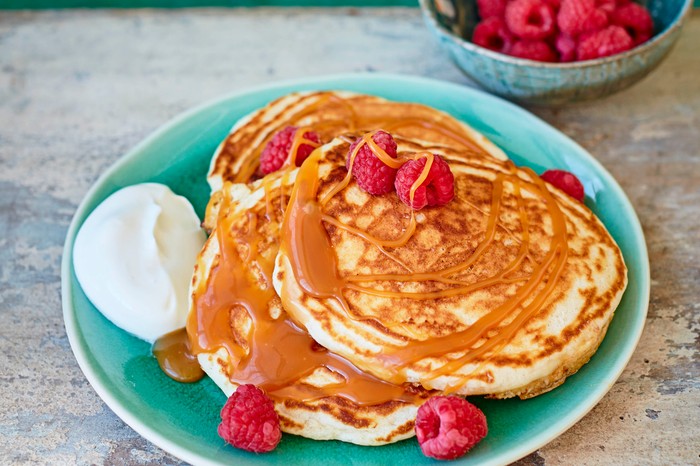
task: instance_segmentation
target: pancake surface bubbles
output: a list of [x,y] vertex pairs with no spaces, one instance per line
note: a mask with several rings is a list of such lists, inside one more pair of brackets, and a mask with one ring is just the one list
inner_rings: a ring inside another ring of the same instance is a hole
[[294,226],[285,220],[275,274],[275,287],[287,310],[318,342],[380,378],[397,383],[420,383],[423,387],[468,395],[483,394],[499,397],[531,397],[555,387],[587,361],[599,345],[626,285],[626,269],[619,249],[597,218],[584,206],[539,179],[532,171],[504,162],[448,148],[431,147],[399,138],[399,153],[414,151],[419,146],[444,155],[455,176],[456,198],[446,206],[421,210],[415,215],[416,229],[403,244],[387,245],[410,229],[412,213],[394,194],[373,197],[363,192],[353,181],[329,200],[327,195],[345,175],[344,163],[332,163],[348,151],[348,143],[340,140],[324,146],[316,168],[305,163],[298,177],[321,178],[316,189],[295,189],[288,212],[313,198],[323,212],[318,216],[337,260],[317,276],[338,275],[332,285],[314,280],[314,272],[304,266],[305,248],[318,248],[318,241],[293,240]]

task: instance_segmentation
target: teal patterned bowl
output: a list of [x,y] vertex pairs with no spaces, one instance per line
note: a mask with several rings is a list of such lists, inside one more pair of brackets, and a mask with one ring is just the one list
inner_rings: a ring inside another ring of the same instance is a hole
[[650,11],[654,21],[656,34],[651,40],[629,51],[613,56],[599,59],[568,63],[546,63],[512,57],[480,47],[465,39],[470,38],[478,20],[475,0],[419,0],[426,23],[455,62],[468,76],[488,91],[512,100],[530,104],[553,106],[603,97],[627,88],[644,77],[660,64],[678,39],[684,22],[692,8],[692,0],[641,0]]

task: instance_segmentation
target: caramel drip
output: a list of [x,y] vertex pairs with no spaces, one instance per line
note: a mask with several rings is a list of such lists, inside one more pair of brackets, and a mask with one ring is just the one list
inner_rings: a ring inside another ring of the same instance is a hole
[[479,152],[483,152],[483,149],[477,144],[466,134],[461,134],[446,127],[428,121],[410,118],[405,118],[401,119],[397,119],[387,122],[382,125],[388,131],[395,130],[399,128],[410,126],[418,126],[425,129],[437,132],[459,144],[466,148]]
[[285,199],[286,199],[285,188],[289,182],[289,179],[291,172],[287,170],[285,170],[280,183],[279,211],[283,214],[286,208],[286,204]]
[[200,366],[196,356],[192,353],[187,333],[184,327],[169,333],[158,338],[154,344],[152,350],[153,354],[156,358],[162,371],[171,378],[179,382],[188,383],[196,382],[204,377],[204,373]]
[[[446,354],[461,348],[472,348],[461,357],[445,365],[433,373],[433,378],[452,372],[486,354],[493,349],[504,346],[527,321],[540,310],[543,303],[553,290],[564,268],[568,252],[565,219],[560,209],[542,181],[530,170],[526,168],[546,203],[551,217],[553,232],[550,248],[542,263],[538,264],[530,278],[518,290],[513,297],[471,325],[468,329],[439,338],[435,338],[425,341],[413,342],[409,345],[386,352],[383,361],[388,365],[405,365],[405,361],[414,361],[430,356]],[[517,257],[500,275],[502,276],[511,271],[525,258],[525,244],[529,243],[529,233],[524,229],[525,234]],[[478,342],[518,310],[520,310],[512,321],[503,328],[499,329],[498,334],[487,339],[483,344],[476,346]],[[516,186],[516,192],[519,193],[521,180],[516,175],[508,178]],[[529,224],[521,204],[518,210],[525,228]],[[532,298],[529,304],[523,304],[528,297]],[[539,286],[544,288],[537,292]],[[489,229],[496,227],[489,225]]]
[[[434,155],[426,152],[422,153],[407,154],[400,158],[392,157],[372,139],[379,130],[375,130],[364,134],[353,149],[348,158],[348,167],[346,176],[325,195],[320,202],[320,206],[324,207],[333,197],[348,186],[352,177],[353,168],[356,157],[363,146],[367,145],[370,149],[382,162],[391,167],[397,169],[410,160],[416,160],[421,157],[426,157],[427,161],[421,174],[410,189],[410,197],[412,202],[416,189],[425,181],[431,168]],[[380,252],[411,273],[414,273],[406,264],[394,255],[387,251],[386,248],[396,248],[404,246],[410,239],[415,231],[417,224],[414,211],[412,211],[408,225],[401,236],[394,240],[381,240],[365,232],[347,225],[328,215],[321,216],[323,221],[361,237],[376,246]]]
[[273,212],[273,208],[271,198],[271,193],[272,185],[275,181],[275,177],[269,176],[263,178],[262,184],[264,192],[265,198],[265,208],[266,213],[265,215],[269,222],[272,218]]
[[[212,353],[222,348],[226,350],[235,368],[229,376],[231,381],[237,384],[253,383],[275,398],[308,401],[330,396],[342,396],[362,405],[375,405],[391,400],[413,402],[417,396],[398,385],[383,381],[360,370],[346,360],[320,347],[307,333],[288,318],[284,311],[276,318],[271,317],[270,306],[276,296],[271,284],[274,263],[258,254],[261,239],[255,214],[248,212],[247,233],[240,238],[231,235],[234,223],[243,213],[230,213],[231,201],[225,197],[216,228],[219,250],[218,264],[211,270],[206,283],[201,283],[193,296],[195,312],[190,314],[187,327],[190,335],[198,335],[193,341],[195,353]],[[246,337],[247,350],[240,345],[231,328],[231,313],[237,307],[242,307],[252,322],[252,329]],[[327,368],[343,380],[320,388],[301,382],[303,378],[310,375],[320,368]],[[268,285],[261,288],[245,271],[258,267]],[[241,255],[235,245],[244,246],[245,254]]]
[[[348,119],[333,121],[326,120],[314,124],[314,129],[321,129],[325,127],[339,127],[346,131],[353,131],[356,127],[355,123],[358,119],[357,113],[351,103],[344,99],[331,93],[319,93],[303,97],[302,102],[316,98],[314,102],[308,104],[290,115],[286,115],[287,109],[279,117],[280,123],[267,127],[267,133],[262,140],[242,161],[242,166],[231,180],[236,183],[245,183],[250,181],[258,170],[260,154],[266,145],[277,132],[290,125],[296,125],[304,118],[318,112],[327,104],[334,103],[344,108],[348,114]],[[248,138],[249,142],[259,136],[259,130]]]
[[[368,144],[377,157],[378,157],[386,164],[392,163],[390,164],[398,163],[398,161],[390,156],[380,147],[372,139],[377,130],[368,133],[362,136],[351,152],[348,159],[347,172],[346,176],[327,193],[320,202],[320,206],[325,206],[333,197],[348,186],[352,178],[352,171],[357,155],[364,145]],[[402,165],[399,162],[399,165],[393,168],[398,168]]]
[[395,255],[386,250],[386,248],[395,248],[405,245],[410,239],[415,231],[416,225],[415,217],[412,215],[408,226],[404,231],[401,236],[394,240],[381,240],[364,231],[350,226],[343,223],[331,216],[323,214],[322,219],[324,222],[335,226],[348,232],[360,237],[374,245],[381,253],[411,273],[414,271]]
[[[502,203],[504,184],[506,180],[513,186],[518,199],[518,210],[523,232],[522,239],[517,256],[497,275],[473,284],[429,293],[413,293],[368,289],[354,284],[338,275],[335,256],[322,223],[329,219],[322,214],[321,206],[330,199],[328,195],[316,203],[318,187],[318,155],[300,169],[282,227],[282,250],[289,259],[295,279],[307,294],[320,299],[330,299],[339,304],[349,318],[358,319],[351,311],[342,292],[347,289],[385,298],[428,300],[461,295],[498,284],[525,283],[505,302],[463,331],[424,341],[412,341],[404,346],[388,349],[379,356],[387,368],[403,367],[430,356],[440,356],[458,351],[465,351],[464,355],[432,372],[431,378],[436,378],[455,370],[497,348],[504,346],[541,307],[556,285],[565,265],[568,251],[566,225],[562,212],[542,181],[530,170],[524,169],[531,181],[521,180],[513,164],[509,165],[510,173],[500,173],[493,183],[492,204],[484,239],[467,260],[457,265],[438,272],[402,275],[373,275],[362,279],[390,279],[398,281],[430,280],[442,281],[467,268],[479,259],[492,243],[495,237]],[[521,187],[524,183],[526,189],[539,193],[544,200],[551,218],[553,233],[550,247],[543,261],[535,266],[529,279],[519,278],[510,279],[505,276],[515,270],[527,256],[529,245],[529,220],[522,204]],[[420,154],[427,157],[425,169],[411,188],[411,202],[416,189],[428,176],[432,157]],[[376,239],[357,231],[352,232],[376,244]],[[395,372],[394,383],[404,382],[404,376]],[[357,149],[351,154],[350,171]],[[499,328],[508,318],[515,315],[503,328]],[[496,331],[495,335],[486,338],[491,331]],[[339,192],[336,186],[330,193]]]
[[[462,286],[439,291],[431,292],[411,292],[380,290],[362,287],[351,284],[346,284],[345,288],[354,290],[363,293],[379,297],[396,299],[407,298],[417,300],[432,300],[451,297],[458,296],[470,293],[499,284],[510,284],[519,283],[525,280],[520,278],[508,279],[497,276],[482,280],[476,283],[466,285],[462,282],[455,280],[451,282]],[[446,280],[438,275],[427,278],[429,279],[425,281],[447,282]],[[407,279],[405,275],[402,281],[414,281],[411,279]]]
[[295,133],[288,155],[282,168],[285,169],[292,168],[296,166],[296,155],[301,145],[304,144],[316,148],[320,146],[320,143],[308,139],[304,136],[307,132],[312,131],[310,127],[299,127]]
[[345,308],[348,307],[342,294],[345,283],[338,274],[335,254],[323,224],[321,206],[316,200],[319,182],[318,174],[320,153],[316,152],[300,167],[285,214],[281,232],[281,248],[289,255],[291,263],[297,265],[295,277],[304,291],[318,298],[330,298],[335,300]]
[[[490,246],[495,238],[502,199],[503,186],[504,176],[499,174],[494,182],[491,208],[486,228],[485,239],[479,243],[477,247],[468,259],[458,265],[428,273],[414,273],[410,276],[410,280],[415,282],[432,281],[445,282],[449,276],[456,274],[472,266]],[[407,276],[396,274],[374,274],[370,275],[355,276],[348,279],[348,281],[368,282],[371,281],[405,281]],[[521,262],[521,259],[517,259],[506,269],[510,271]],[[527,252],[528,242],[523,241],[521,244],[521,252]],[[445,296],[423,297],[423,299],[428,299]],[[474,291],[481,288],[472,288],[464,291]],[[524,212],[521,208],[520,212],[522,221]],[[414,188],[416,185],[415,182],[411,189],[415,192]],[[462,284],[462,282],[458,282],[455,284]],[[366,289],[361,289],[364,291],[370,291]],[[425,168],[421,176],[425,173]],[[395,296],[385,296],[388,297],[397,297]]]
[[424,156],[426,158],[426,162],[419,176],[412,185],[409,190],[409,196],[410,204],[413,205],[414,201],[415,194],[417,190],[426,180],[428,176],[434,160],[434,155],[431,153],[419,153],[416,157],[420,157]]
[[[322,92],[303,99],[281,113],[275,125],[267,126],[262,143],[242,159],[242,166],[234,180],[238,182],[249,182],[257,169],[259,154],[274,133],[288,125],[296,125],[306,117],[322,110],[325,105],[338,104],[347,114],[347,119],[324,120],[298,130],[281,176],[279,210],[284,214],[280,235],[280,248],[292,267],[288,270],[306,294],[315,298],[333,302],[352,320],[373,318],[354,314],[344,295],[346,290],[387,298],[422,300],[447,298],[502,284],[518,285],[517,289],[502,303],[462,331],[422,341],[415,338],[403,346],[390,347],[377,356],[394,376],[390,382],[380,380],[360,370],[343,358],[318,346],[305,330],[289,319],[283,311],[275,319],[269,305],[278,298],[272,288],[273,261],[262,257],[258,252],[262,238],[257,225],[257,215],[249,213],[247,234],[234,236],[231,229],[242,213],[233,213],[231,199],[222,198],[216,230],[220,253],[206,281],[193,294],[194,311],[190,315],[187,327],[195,353],[211,353],[223,348],[232,359],[230,379],[236,383],[255,383],[278,399],[311,400],[338,394],[362,404],[374,404],[392,400],[415,401],[401,385],[406,379],[396,370],[429,357],[454,356],[430,374],[432,379],[461,369],[468,364],[477,364],[506,345],[541,308],[556,286],[565,266],[568,252],[566,222],[562,212],[542,181],[530,170],[524,168],[525,180],[511,162],[493,181],[491,204],[483,237],[469,257],[454,266],[428,273],[415,273],[390,250],[405,246],[414,235],[418,224],[413,212],[401,235],[392,239],[380,239],[325,214],[324,207],[351,182],[354,159],[365,144],[385,164],[398,169],[409,160],[427,158],[423,171],[408,193],[412,202],[418,187],[428,178],[434,155],[426,152],[390,157],[372,138],[376,131],[365,134],[350,155],[347,175],[322,196],[319,192],[319,168],[321,153],[316,150],[299,169],[287,204],[284,189],[294,165],[291,156],[301,144],[315,144],[302,136],[309,130],[319,131],[336,128],[346,131],[382,127],[389,131],[415,126],[436,132],[470,150],[484,152],[467,131],[440,121],[431,122],[408,117],[382,118],[359,114],[349,100]],[[501,271],[470,284],[455,277],[478,261],[492,247],[499,226],[505,184],[510,185],[515,194],[522,233],[517,254]],[[340,277],[336,257],[324,224],[329,224],[359,237],[378,248],[381,253],[407,270],[407,274],[382,274]],[[525,209],[522,190],[536,193],[545,201],[553,232],[548,251],[539,264],[530,255],[529,219]],[[433,281],[453,286],[440,292],[409,293],[363,287],[360,283],[381,282],[410,282]],[[342,381],[320,389],[299,381],[319,368],[327,368],[341,377]],[[231,321],[233,312],[243,308],[253,325],[249,334],[243,337],[233,335]],[[265,177],[265,218],[271,223],[276,215],[271,198],[274,184],[280,180],[280,174]],[[528,259],[533,271],[526,277],[508,277]],[[248,274],[249,270],[259,270],[266,284],[262,287]],[[266,257],[275,257],[274,245],[266,245]],[[281,298],[285,307],[293,306],[283,289]],[[261,138],[259,132],[250,138]]]
[[331,216],[324,214],[322,216],[323,221],[345,230],[358,236],[373,244],[379,248],[396,248],[404,246],[411,238],[416,229],[417,223],[414,215],[411,215],[408,225],[402,234],[398,238],[391,240],[385,240],[379,239],[366,232],[343,223]]

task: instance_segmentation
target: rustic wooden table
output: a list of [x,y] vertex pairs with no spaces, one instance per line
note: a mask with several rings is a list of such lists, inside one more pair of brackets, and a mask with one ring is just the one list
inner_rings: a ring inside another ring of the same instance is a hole
[[[86,381],[73,356],[63,326],[60,296],[60,262],[64,237],[75,208],[100,173],[154,129],[182,111],[216,96],[263,82],[337,72],[382,71],[423,75],[470,85],[430,38],[417,9],[360,10],[350,9],[259,9],[239,10],[0,12],[0,351],[0,464],[177,464],[181,462],[139,436],[108,409]],[[658,71],[631,89],[604,100],[559,110],[537,109],[532,110],[586,147],[617,178],[636,208],[646,234],[651,258],[652,296],[645,331],[635,355],[617,383],[591,413],[557,439],[517,463],[521,465],[700,464],[700,66],[700,14],[693,15],[676,49]]]

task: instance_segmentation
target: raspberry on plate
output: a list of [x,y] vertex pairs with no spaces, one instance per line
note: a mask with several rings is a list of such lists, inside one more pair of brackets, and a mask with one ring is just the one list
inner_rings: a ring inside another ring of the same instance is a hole
[[648,10],[641,5],[634,3],[628,3],[628,4],[620,6],[612,13],[612,24],[620,26],[624,28],[633,40],[634,45],[638,45],[648,40],[652,37],[654,27],[653,20]]
[[[290,156],[290,154],[298,128],[294,126],[288,126],[277,132],[266,145],[261,154],[260,159],[260,167],[263,174],[268,174],[279,170]],[[317,133],[310,131],[306,131],[303,135],[303,139],[297,148],[294,160],[297,167],[303,162],[320,143],[320,139]],[[304,140],[315,144],[313,145],[304,142]]]
[[502,53],[508,53],[514,41],[514,37],[507,28],[503,19],[499,17],[494,16],[483,20],[477,24],[474,30],[472,40],[475,44],[494,51]]
[[[397,173],[397,169],[389,166],[383,162],[366,142],[365,143],[361,137],[350,146],[346,161],[346,167],[351,170],[359,186],[367,192],[373,195],[382,195],[391,192],[394,188],[394,182]],[[397,147],[396,143],[391,135],[385,131],[379,130],[374,133],[372,137],[372,141],[391,158],[395,160],[397,153]],[[358,144],[362,144],[354,159],[351,162],[351,157]]]
[[442,460],[451,460],[462,456],[488,434],[488,429],[485,414],[475,406],[464,399],[456,396],[436,396],[425,402],[418,410],[415,423],[416,436],[422,451],[426,456]]
[[580,180],[573,174],[564,170],[552,169],[544,172],[540,177],[540,178],[565,192],[570,196],[582,203],[585,195],[584,188]]
[[599,31],[583,35],[580,39],[577,50],[577,60],[587,60],[605,57],[617,54],[631,49],[634,45],[632,39],[623,27],[613,25]]
[[[446,204],[454,198],[454,177],[448,164],[440,156],[428,154],[428,156],[408,161],[400,168],[396,177],[395,185],[397,193],[401,201],[415,210],[419,210],[426,206],[441,206]],[[411,188],[421,176],[429,158],[433,159],[425,180],[414,190],[414,196],[411,203]]]
[[507,4],[505,12],[505,21],[510,31],[517,36],[523,39],[544,39],[553,35],[556,27],[556,20],[553,8],[547,3],[542,0],[512,0]]
[[275,449],[281,439],[280,422],[272,401],[261,390],[252,384],[240,385],[235,392],[228,399],[221,412],[222,421],[218,428],[218,434],[228,443],[237,448],[257,453],[269,452]]
[[556,62],[558,57],[550,45],[546,42],[542,40],[523,40],[515,43],[510,51],[510,55],[517,57],[522,58],[545,62]]

